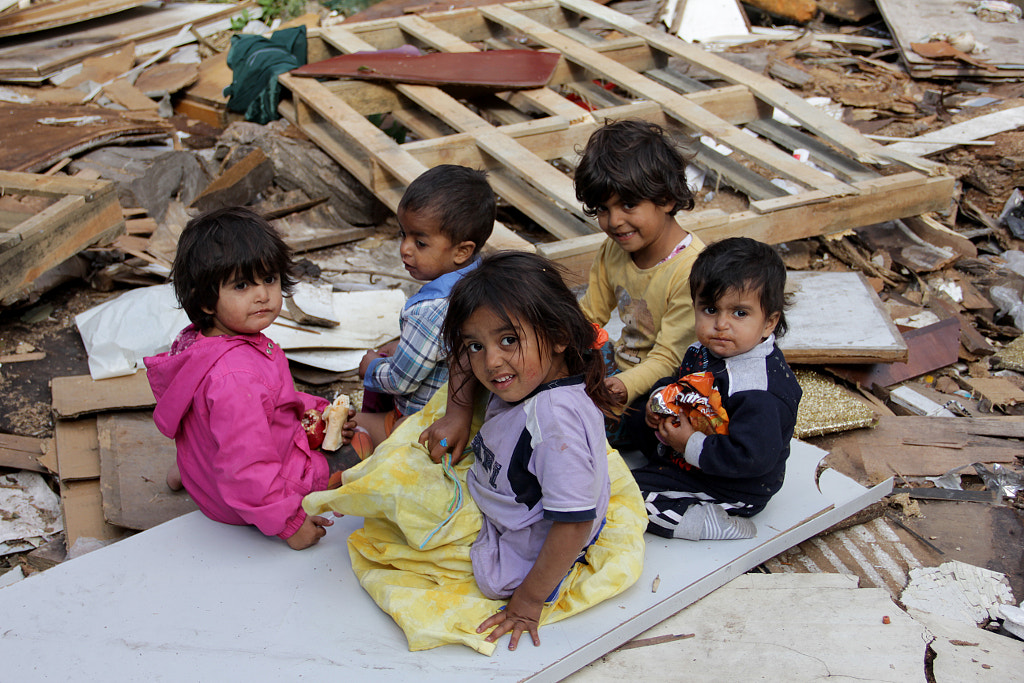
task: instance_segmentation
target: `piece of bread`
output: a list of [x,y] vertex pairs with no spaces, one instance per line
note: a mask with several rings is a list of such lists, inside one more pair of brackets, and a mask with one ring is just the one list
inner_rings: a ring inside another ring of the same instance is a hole
[[327,423],[326,433],[321,448],[330,451],[335,451],[342,446],[342,429],[349,418],[350,400],[347,395],[340,394],[328,408],[324,411],[323,416]]

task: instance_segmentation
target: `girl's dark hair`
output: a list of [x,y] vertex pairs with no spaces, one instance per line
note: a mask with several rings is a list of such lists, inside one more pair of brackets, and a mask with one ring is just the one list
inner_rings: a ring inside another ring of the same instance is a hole
[[290,251],[274,229],[262,216],[245,207],[230,207],[210,211],[190,220],[179,238],[171,274],[175,294],[179,303],[193,323],[203,331],[213,326],[213,316],[202,309],[215,309],[219,296],[220,285],[236,277],[255,282],[270,274],[279,275],[283,294],[290,294],[296,283]]
[[635,204],[648,199],[658,205],[673,203],[671,214],[694,208],[694,199],[685,177],[685,160],[676,145],[661,126],[644,120],[627,119],[607,122],[590,136],[574,176],[576,197],[582,204],[587,215],[596,217],[599,208],[615,193],[623,202]]
[[781,257],[770,245],[745,237],[734,237],[712,243],[699,254],[691,269],[689,280],[691,295],[696,305],[714,305],[729,289],[758,292],[761,307],[766,317],[774,313],[780,314],[774,333],[777,339],[784,336],[788,328],[785,316],[787,305],[785,293],[786,269]]
[[448,312],[442,328],[442,337],[453,363],[466,352],[461,326],[479,308],[487,308],[513,328],[513,319],[523,326],[532,328],[541,347],[550,349],[556,345],[565,345],[564,359],[570,376],[583,374],[587,393],[605,415],[611,417],[618,404],[604,384],[605,366],[600,349],[594,349],[597,331],[584,315],[575,297],[564,283],[561,267],[536,254],[514,251],[502,251],[483,257],[479,266],[460,279],[450,294]]

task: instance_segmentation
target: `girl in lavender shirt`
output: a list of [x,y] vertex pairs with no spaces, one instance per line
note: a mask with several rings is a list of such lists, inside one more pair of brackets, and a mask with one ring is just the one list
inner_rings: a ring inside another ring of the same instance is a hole
[[476,458],[467,477],[468,490],[483,514],[483,526],[471,550],[474,577],[483,594],[494,599],[510,598],[506,607],[480,624],[478,633],[493,628],[486,640],[493,642],[510,631],[509,649],[515,649],[522,633],[528,631],[535,645],[539,644],[538,625],[544,605],[556,599],[563,579],[601,533],[609,501],[609,484],[604,415],[611,415],[614,401],[604,382],[604,370],[597,330],[585,318],[574,296],[563,282],[557,266],[537,255],[519,252],[504,252],[485,257],[478,268],[465,276],[452,290],[443,335],[453,361],[453,392],[463,398],[471,394],[476,381],[491,392],[483,425],[471,445]]

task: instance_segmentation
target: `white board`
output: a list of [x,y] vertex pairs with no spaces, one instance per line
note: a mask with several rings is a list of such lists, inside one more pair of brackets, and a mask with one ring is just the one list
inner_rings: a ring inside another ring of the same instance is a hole
[[790,331],[777,343],[789,363],[857,363],[906,360],[907,346],[878,297],[861,273],[804,271],[787,273],[787,291],[793,305],[785,314]]
[[[757,565],[882,498],[891,490],[892,480],[868,490],[833,470],[823,471],[817,488],[813,475],[824,451],[794,440],[785,487],[757,518],[758,537],[740,541],[688,542],[648,537],[646,565],[641,579],[627,591],[579,616],[542,628],[540,648],[525,641],[511,653],[504,638],[491,658],[459,645],[409,653],[403,632],[366,596],[351,572],[345,537],[362,523],[359,518],[339,518],[319,545],[299,553],[253,529],[221,525],[193,512],[0,590],[2,676],[14,680],[135,681],[298,680],[409,681],[557,681]],[[658,592],[651,591],[654,577],[660,577]]]

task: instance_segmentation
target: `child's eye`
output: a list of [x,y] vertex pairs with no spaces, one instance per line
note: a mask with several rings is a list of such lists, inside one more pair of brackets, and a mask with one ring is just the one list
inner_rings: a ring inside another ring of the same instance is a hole
[[422,249],[427,247],[428,245],[424,242],[421,240],[417,240],[415,243],[417,247]]
[[638,205],[636,203],[630,202],[623,202],[622,204],[622,208],[627,211],[631,211],[635,209]]
[[502,346],[509,347],[516,345],[518,342],[518,338],[513,335],[508,335],[501,338],[500,342]]
[[243,291],[249,287],[249,283],[245,281],[237,281],[232,288],[238,291]]
[[269,285],[273,284],[277,281],[278,277],[277,275],[267,275],[262,279],[264,284]]
[[744,318],[748,316],[749,314],[747,311],[743,310],[736,310],[734,314],[736,317],[740,318]]
[[717,312],[714,306],[706,306],[701,309],[702,313],[706,315],[713,315]]
[[477,342],[470,342],[466,344],[466,348],[469,353],[476,353],[482,350],[482,345]]
[[606,206],[597,206],[592,208],[595,215],[602,215],[607,214],[608,210]]

